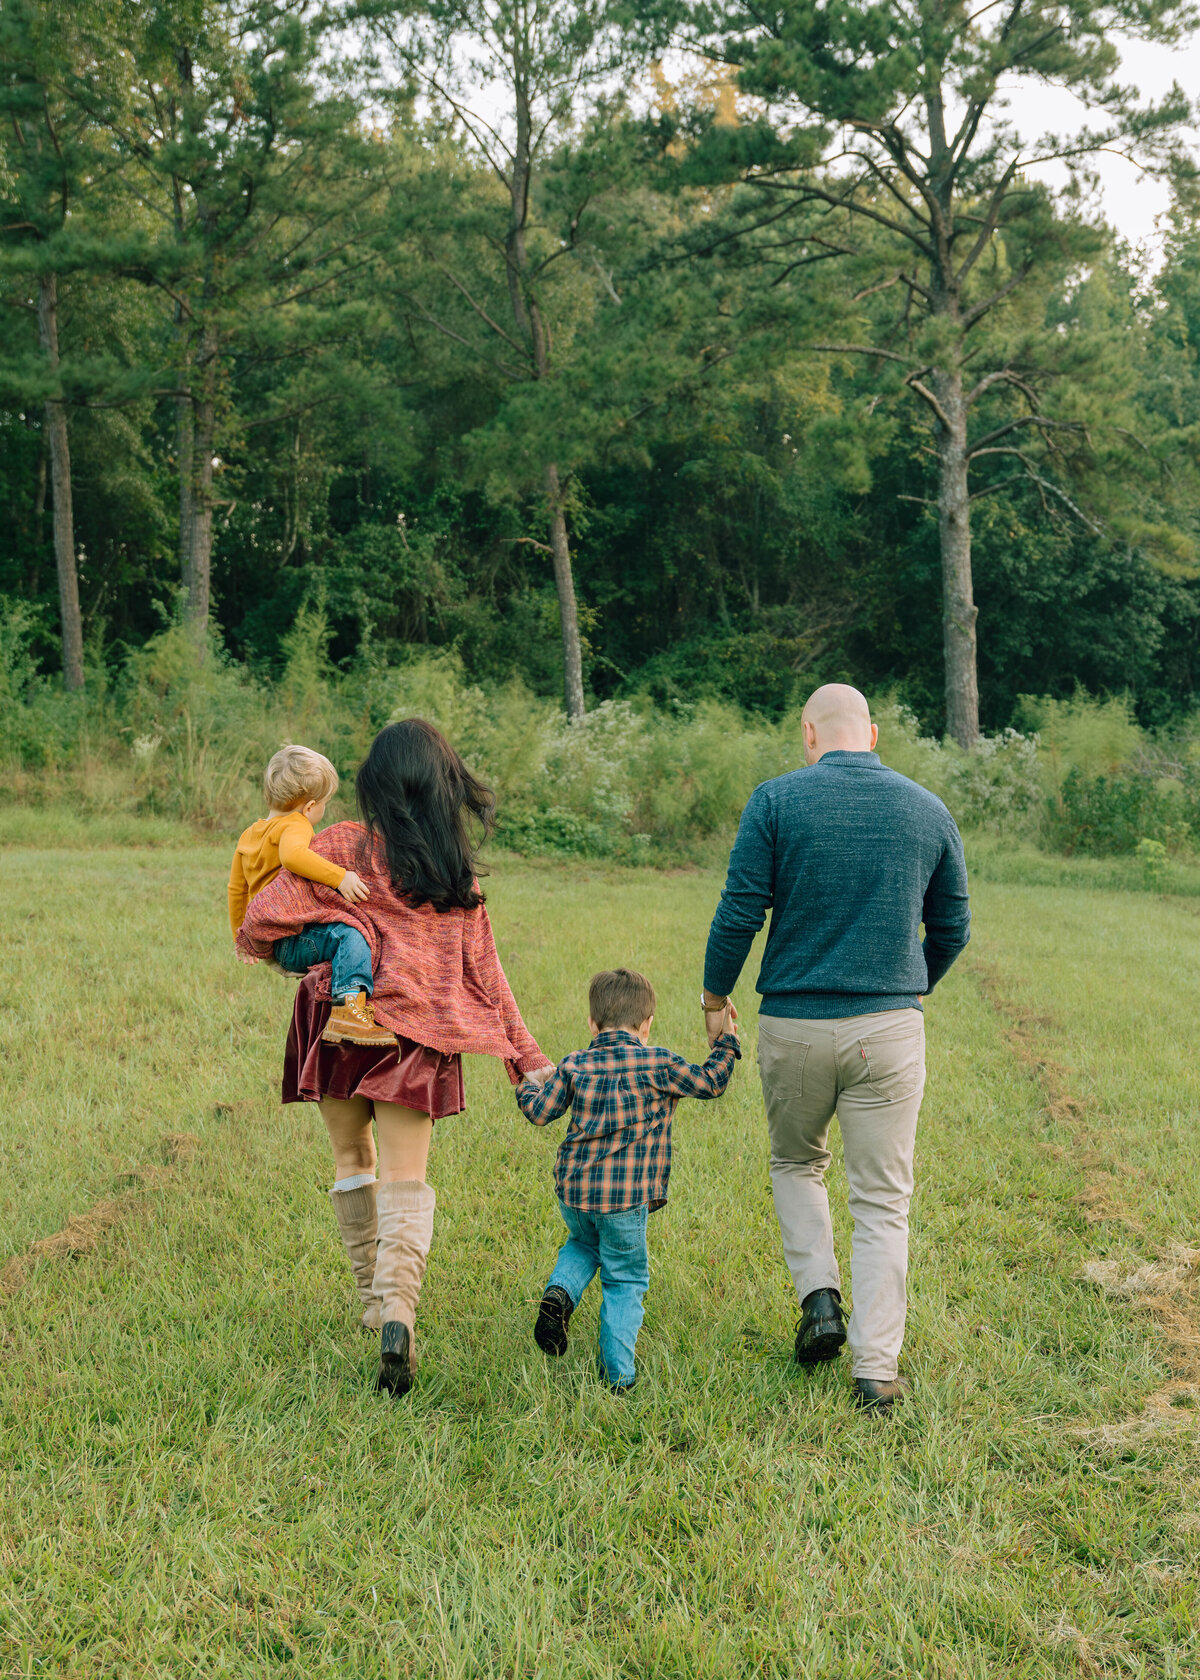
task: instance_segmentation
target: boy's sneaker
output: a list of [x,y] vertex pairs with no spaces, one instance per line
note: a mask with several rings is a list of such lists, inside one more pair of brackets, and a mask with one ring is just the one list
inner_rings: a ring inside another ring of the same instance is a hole
[[566,1352],[568,1344],[568,1324],[575,1306],[566,1290],[562,1286],[552,1285],[546,1289],[540,1304],[539,1313],[534,1328],[534,1339],[539,1348],[549,1356],[558,1357]]
[[397,1038],[393,1032],[375,1021],[372,1000],[363,990],[354,997],[347,997],[343,1003],[334,1006],[321,1036],[324,1043],[348,1043],[360,1046],[385,1048],[397,1046]]

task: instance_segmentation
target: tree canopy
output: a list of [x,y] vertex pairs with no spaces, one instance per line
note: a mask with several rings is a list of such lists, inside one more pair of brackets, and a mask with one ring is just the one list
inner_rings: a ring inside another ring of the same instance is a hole
[[[338,661],[420,646],[453,647],[476,680],[521,676],[576,717],[599,698],[643,691],[669,706],[715,693],[778,716],[807,683],[838,677],[893,690],[964,745],[1012,720],[1022,693],[1128,692],[1149,724],[1194,705],[1197,657],[1198,229],[1185,93],[1152,104],[1123,81],[1115,34],[1177,40],[1193,25],[1190,7],[1158,0],[969,8],[943,0],[871,5],[618,4],[616,0],[435,0],[316,6],[305,0],[89,0],[65,13],[45,0],[6,0],[0,27],[0,591],[33,607],[41,662],[77,689],[177,616],[255,666],[276,666],[300,608],[320,601]],[[1096,210],[1088,173],[1103,148],[1119,148],[1171,182],[1174,206],[1160,264],[1125,246]],[[1091,114],[1074,135],[1018,134],[1001,103],[1014,78],[1072,89]],[[1052,190],[1038,169],[1050,157],[1066,165],[1066,185]]]

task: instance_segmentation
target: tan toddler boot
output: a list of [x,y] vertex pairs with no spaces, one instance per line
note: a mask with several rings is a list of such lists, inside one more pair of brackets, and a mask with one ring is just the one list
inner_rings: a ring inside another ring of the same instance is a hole
[[322,1042],[334,1044],[343,1042],[361,1046],[386,1048],[397,1044],[396,1035],[389,1029],[375,1021],[372,999],[363,990],[354,997],[347,996],[343,1002],[334,1006],[322,1034]]
[[330,1197],[346,1254],[349,1260],[358,1296],[363,1308],[361,1321],[364,1328],[374,1331],[382,1326],[381,1303],[374,1289],[377,1220],[376,1201],[377,1184],[372,1182],[345,1190],[330,1190]]
[[421,1180],[380,1183],[377,1187],[377,1240],[374,1291],[381,1301],[382,1332],[380,1364],[376,1380],[376,1388],[398,1398],[409,1391],[416,1366],[414,1326],[431,1240],[436,1199],[434,1190]]

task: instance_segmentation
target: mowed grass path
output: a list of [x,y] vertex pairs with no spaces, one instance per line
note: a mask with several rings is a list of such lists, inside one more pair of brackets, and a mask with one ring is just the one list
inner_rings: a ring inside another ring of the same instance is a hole
[[[291,996],[283,981],[233,961],[223,923],[224,852],[0,853],[0,1264],[159,1162],[165,1135],[195,1133],[197,1156],[129,1194],[123,1221],[82,1257],[41,1260],[0,1303],[0,1675],[714,1677],[1163,1675],[1200,1673],[1200,1464],[1179,1336],[1195,1306],[1181,1293],[1173,1342],[1158,1317],[1083,1278],[1096,1259],[1133,1271],[1195,1238],[1198,1208],[1195,1001],[1200,992],[1200,922],[1187,906],[1141,895],[987,885],[977,893],[976,943],[929,1005],[930,1078],[920,1131],[907,1368],[918,1384],[911,1405],[886,1422],[854,1412],[845,1368],[805,1375],[790,1363],[795,1307],[772,1213],[756,1073],[751,980],[739,987],[746,1056],[724,1101],[680,1106],[671,1205],[652,1221],[652,1275],[636,1396],[618,1402],[594,1380],[595,1290],[574,1320],[569,1357],[550,1366],[531,1344],[530,1318],[560,1236],[549,1172],[557,1139],[521,1119],[498,1065],[468,1061],[468,1114],[437,1126],[430,1171],[440,1205],[420,1327],[421,1380],[404,1404],[376,1398],[327,1199],[328,1155],[316,1111],[278,1106],[278,1073]],[[551,1055],[583,1043],[589,972],[625,960],[650,973],[661,997],[656,1037],[698,1057],[700,954],[719,879],[497,861],[488,889],[501,952],[527,1018]],[[1048,1104],[1042,1050],[1080,1101]],[[1177,1408],[1144,1424],[1143,1405],[1175,1378]],[[834,1202],[848,1252],[843,1183],[835,1165]]]

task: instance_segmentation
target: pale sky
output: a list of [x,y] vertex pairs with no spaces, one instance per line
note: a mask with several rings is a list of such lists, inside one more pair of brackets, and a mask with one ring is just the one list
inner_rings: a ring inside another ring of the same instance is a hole
[[[1153,266],[1163,243],[1158,221],[1169,208],[1170,194],[1166,184],[1145,175],[1122,157],[1103,155],[1090,160],[1100,178],[1100,209],[1108,221],[1135,247],[1144,246]],[[1144,101],[1160,99],[1176,81],[1194,101],[1200,92],[1200,33],[1178,49],[1122,38],[1120,82],[1136,87]],[[1031,143],[1047,132],[1066,136],[1089,123],[1086,107],[1065,92],[1013,78],[1008,115],[1023,139]],[[479,112],[502,127],[506,116],[507,98],[496,88],[481,88],[467,101]],[[689,64],[688,54],[669,52],[663,62],[669,81],[685,78]],[[1054,185],[1066,181],[1066,171],[1061,165],[1045,165],[1029,170]],[[1103,116],[1099,111],[1090,117],[1092,127],[1102,126]],[[1192,130],[1194,148],[1200,155],[1200,131]]]
[[[1094,161],[1101,180],[1101,205],[1104,215],[1132,245],[1146,245],[1152,258],[1162,242],[1155,223],[1169,207],[1170,194],[1166,184],[1142,175],[1137,168],[1122,158],[1104,155]],[[1137,87],[1144,100],[1161,98],[1176,81],[1193,100],[1200,89],[1200,37],[1177,49],[1131,41],[1122,42],[1122,82]],[[1083,127],[1087,116],[1083,106],[1069,94],[1028,84],[1013,89],[1009,115],[1021,134],[1030,138],[1047,131],[1063,133]],[[1061,166],[1047,166],[1034,172],[1053,184],[1066,178]],[[1194,142],[1200,150],[1200,136],[1193,131]],[[1099,127],[1099,113],[1091,121]]]
[[[1100,179],[1100,211],[1133,247],[1144,246],[1153,265],[1161,249],[1162,235],[1157,222],[1169,208],[1170,194],[1167,184],[1146,175],[1120,156],[1100,155],[1090,161]],[[1124,38],[1120,41],[1121,61],[1120,82],[1136,87],[1143,101],[1160,100],[1176,81],[1193,101],[1200,92],[1200,33],[1178,49]],[[1072,94],[1013,77],[1007,115],[1024,140],[1031,143],[1045,133],[1068,135],[1086,126],[1103,127],[1103,113],[1090,113]],[[1028,171],[1054,185],[1065,184],[1067,172],[1062,165],[1044,165]],[[685,56],[671,54],[664,63],[671,80],[684,69]],[[1200,155],[1200,131],[1192,130],[1193,147]]]

